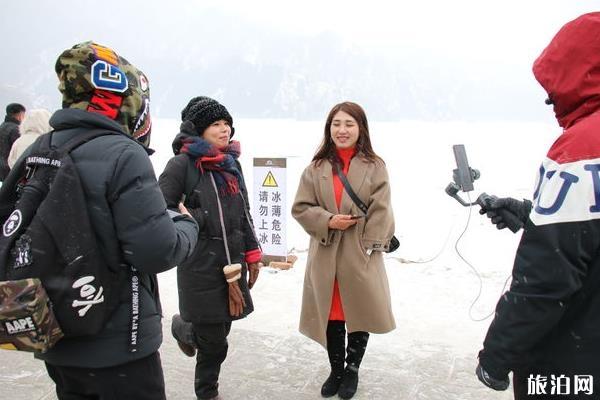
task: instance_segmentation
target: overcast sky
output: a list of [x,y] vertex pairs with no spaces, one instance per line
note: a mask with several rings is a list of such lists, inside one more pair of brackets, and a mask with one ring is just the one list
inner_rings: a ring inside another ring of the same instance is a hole
[[218,8],[236,14],[272,27],[274,31],[286,31],[312,35],[325,31],[333,31],[343,36],[351,43],[368,46],[378,46],[396,49],[408,46],[427,48],[442,52],[452,51],[459,55],[474,56],[473,50],[480,52],[484,61],[501,60],[507,57],[528,57],[530,63],[563,24],[583,13],[599,10],[600,1],[559,0],[506,0],[502,1],[456,0],[383,1],[379,0],[345,1],[312,0],[298,1],[264,0],[260,1],[230,1],[214,2],[190,1],[189,11],[198,6],[205,9]]
[[[465,80],[499,80],[487,89],[487,96],[510,97],[531,103],[544,95],[531,73],[531,64],[563,24],[583,13],[600,9],[600,1],[562,0],[508,0],[500,1],[452,0],[386,1],[374,0],[352,1],[305,0],[293,2],[282,0],[205,1],[193,0],[99,2],[86,0],[17,0],[3,3],[0,24],[3,75],[0,79],[0,89],[7,96],[27,96],[27,101],[44,105],[56,96],[53,64],[60,51],[78,42],[91,39],[115,49],[146,72],[151,80],[154,106],[166,116],[172,116],[170,91],[181,91],[183,97],[191,95],[177,86],[169,87],[165,82],[164,73],[172,63],[180,69],[207,67],[213,60],[240,57],[247,61],[260,63],[264,56],[272,66],[279,51],[287,66],[292,65],[285,46],[334,36],[333,46],[343,47],[343,60],[336,59],[334,68],[341,70],[353,65],[353,52],[361,55],[363,64],[371,55],[375,63],[392,62],[409,71],[435,71],[436,85],[423,89],[442,93],[456,90],[458,95],[478,95],[471,90],[457,91],[456,86]],[[243,90],[243,70],[234,89],[198,85],[197,91],[233,102],[230,92]],[[284,115],[288,107],[280,104],[287,92],[279,90],[278,99],[267,105],[274,110],[263,115]],[[304,63],[327,64],[331,43],[324,53],[312,52]],[[350,90],[352,85],[347,76],[343,84],[351,87],[338,91],[361,97],[361,93]],[[420,99],[425,103],[421,108],[432,109],[434,95]],[[410,84],[412,92],[424,86],[422,76]],[[289,82],[290,70],[282,72],[284,84],[274,82],[282,86]],[[455,106],[454,119],[465,111]],[[324,79],[312,71],[309,80]],[[543,112],[525,111],[535,115],[547,115],[546,107]],[[498,92],[518,88],[517,94]],[[245,111],[241,99],[235,106]],[[370,73],[381,73],[377,68],[371,67]],[[444,79],[450,89],[444,87],[440,80]],[[448,76],[443,71],[451,65]],[[27,79],[20,75],[27,69]],[[257,111],[249,108],[247,114]]]

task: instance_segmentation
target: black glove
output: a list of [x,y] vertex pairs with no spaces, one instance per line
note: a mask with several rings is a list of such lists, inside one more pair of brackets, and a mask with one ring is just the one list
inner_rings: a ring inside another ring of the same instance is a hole
[[503,377],[505,378],[500,379],[490,376],[488,372],[484,368],[479,363],[475,371],[478,378],[483,384],[492,389],[498,391],[503,391],[507,389],[510,382],[508,376]]
[[481,207],[480,214],[485,214],[490,218],[492,223],[496,225],[497,229],[503,229],[507,227],[512,231],[516,232],[524,226],[528,219],[532,208],[532,203],[528,200],[520,201],[510,197],[504,198],[482,194],[477,202]]

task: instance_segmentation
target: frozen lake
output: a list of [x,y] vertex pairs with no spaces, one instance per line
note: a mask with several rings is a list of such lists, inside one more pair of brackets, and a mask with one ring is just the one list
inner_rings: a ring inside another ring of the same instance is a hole
[[[471,194],[472,201],[483,191],[500,196],[531,197],[537,169],[550,145],[560,133],[558,126],[532,123],[437,123],[409,121],[393,123],[370,123],[373,148],[386,162],[390,174],[397,235],[401,243],[401,249],[385,258],[398,329],[386,335],[373,335],[364,359],[357,399],[511,399],[511,392],[496,393],[479,384],[473,372],[477,363],[476,357],[491,319],[483,319],[491,313],[509,275],[520,235],[497,230],[473,208],[468,227],[469,211],[443,192],[455,167],[452,144],[465,144],[471,166],[480,170],[481,176]],[[230,352],[221,377],[222,396],[227,399],[318,399],[321,382],[327,377],[327,358],[324,350],[297,332],[308,235],[289,217],[287,247],[300,257],[295,267],[287,272],[264,268],[253,292],[256,311],[249,317],[233,324]],[[287,200],[291,206],[301,172],[310,160],[323,135],[322,122],[302,122],[291,120],[234,120],[235,138],[242,143],[242,162],[247,182],[252,184],[252,157],[288,157]],[[165,342],[162,349],[169,398],[192,398],[193,361],[180,354],[168,334],[171,316],[178,311],[175,270],[159,275],[165,322]],[[3,351],[0,355],[0,379],[3,389],[0,399],[53,399],[52,388],[42,365],[27,354]],[[178,129],[178,121],[157,119],[152,134],[153,147],[158,151],[152,158],[158,176],[171,154],[170,143]],[[470,264],[463,262],[456,249]],[[473,304],[481,289],[481,297]]]

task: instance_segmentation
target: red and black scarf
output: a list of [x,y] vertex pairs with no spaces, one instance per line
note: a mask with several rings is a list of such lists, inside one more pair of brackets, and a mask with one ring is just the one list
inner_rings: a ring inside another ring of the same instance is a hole
[[183,145],[180,151],[195,159],[195,164],[203,174],[205,170],[217,172],[214,176],[218,187],[222,194],[233,195],[239,193],[240,184],[244,181],[236,162],[242,152],[239,141],[232,141],[224,148],[220,149],[198,136],[193,136],[183,139]]

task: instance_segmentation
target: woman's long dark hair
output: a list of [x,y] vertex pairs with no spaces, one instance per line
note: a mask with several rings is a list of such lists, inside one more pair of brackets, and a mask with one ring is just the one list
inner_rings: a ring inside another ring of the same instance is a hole
[[331,126],[334,116],[340,111],[345,112],[354,118],[358,125],[359,129],[359,136],[355,146],[357,156],[361,156],[370,162],[383,161],[374,151],[371,144],[367,118],[365,112],[361,106],[355,103],[346,101],[338,104],[333,107],[329,113],[325,124],[323,140],[312,161],[318,165],[324,160],[328,160],[333,164],[337,163],[341,164],[336,151],[336,146],[331,137]]

